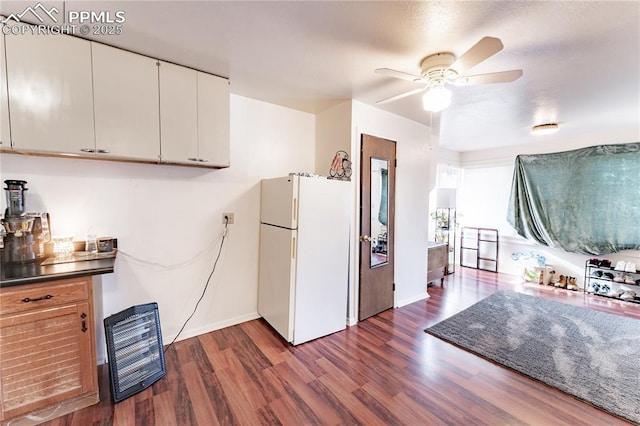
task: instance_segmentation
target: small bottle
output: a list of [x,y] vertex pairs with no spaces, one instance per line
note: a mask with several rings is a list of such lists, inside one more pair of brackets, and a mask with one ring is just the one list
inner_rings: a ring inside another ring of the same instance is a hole
[[97,240],[96,235],[92,234],[88,234],[86,237],[85,246],[85,251],[89,254],[94,255],[98,253]]

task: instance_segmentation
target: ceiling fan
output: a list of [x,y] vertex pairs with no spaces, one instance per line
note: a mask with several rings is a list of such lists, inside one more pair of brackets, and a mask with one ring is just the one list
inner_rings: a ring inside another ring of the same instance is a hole
[[437,53],[426,57],[421,64],[421,72],[419,76],[387,68],[376,69],[375,73],[418,83],[424,86],[375,102],[379,104],[383,104],[426,91],[423,97],[423,105],[426,111],[438,112],[448,107],[451,99],[451,93],[445,86],[451,84],[456,86],[511,82],[521,77],[523,73],[521,69],[474,75],[465,75],[467,71],[500,51],[504,48],[500,39],[493,37],[484,37],[457,59],[454,54],[447,52]]

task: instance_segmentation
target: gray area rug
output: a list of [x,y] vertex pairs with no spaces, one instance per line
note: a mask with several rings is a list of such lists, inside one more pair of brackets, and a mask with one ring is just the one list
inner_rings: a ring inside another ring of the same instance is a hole
[[497,363],[554,387],[618,416],[640,424],[640,320],[586,309],[509,291],[500,291],[461,312],[426,329],[426,332]]

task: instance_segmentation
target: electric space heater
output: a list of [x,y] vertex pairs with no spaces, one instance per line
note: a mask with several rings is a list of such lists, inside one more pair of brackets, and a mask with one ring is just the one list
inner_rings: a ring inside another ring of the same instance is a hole
[[116,403],[144,390],[166,375],[166,370],[157,302],[134,306],[104,319],[109,366],[112,399]]

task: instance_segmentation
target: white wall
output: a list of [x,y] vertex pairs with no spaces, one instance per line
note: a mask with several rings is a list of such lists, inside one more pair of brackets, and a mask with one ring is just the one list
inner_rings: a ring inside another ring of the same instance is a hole
[[[397,141],[396,152],[398,164],[396,171],[395,250],[395,306],[399,307],[428,297],[426,289],[428,214],[428,195],[431,184],[430,173],[434,150],[429,150],[428,143],[429,128],[421,124],[353,100],[352,131],[352,152],[359,153],[361,133]],[[355,284],[350,288],[350,319],[353,323],[357,315],[357,266],[359,262],[358,243],[352,247],[352,256],[354,268],[352,280]],[[359,209],[355,208],[352,228],[353,236],[352,241],[357,241],[359,226]],[[353,172],[354,180],[354,188],[359,188],[359,175],[360,171],[358,158]],[[359,205],[358,191],[354,190],[354,207]]]
[[[331,162],[316,160],[316,156],[332,156],[338,148],[359,153],[361,132],[397,141],[395,275],[396,288],[395,305],[401,306],[426,297],[426,259],[428,216],[428,192],[433,183],[431,177],[437,144],[430,150],[427,144],[429,127],[357,102],[340,104],[327,114],[318,114],[318,124],[328,119],[342,129],[339,138],[315,129],[317,116],[238,96],[231,95],[231,168],[222,170],[5,154],[0,157],[2,179],[25,179],[28,183],[28,210],[51,212],[53,234],[71,234],[80,241],[88,232],[118,237],[119,249],[115,273],[104,275],[95,280],[98,359],[102,362],[105,358],[102,318],[137,304],[158,302],[165,344],[172,340],[192,310],[202,291],[217,254],[223,230],[221,212],[235,212],[235,224],[231,226],[218,266],[198,311],[181,335],[181,339],[258,317],[257,296],[260,179],[284,175],[292,171],[314,171],[325,175]],[[353,244],[351,255],[349,320],[354,323],[357,316],[357,258]],[[357,240],[357,194],[359,169],[354,163],[352,242]],[[350,145],[345,147],[343,132],[348,132]]]
[[[257,297],[260,179],[285,175],[292,171],[314,171],[315,120],[314,115],[231,95],[231,168],[222,170],[3,154],[0,160],[2,179],[23,179],[28,181],[28,210],[50,212],[53,233],[70,234],[81,240],[89,230],[101,236],[110,235],[118,238],[119,250],[115,273],[102,276],[102,284],[97,285],[98,312],[106,316],[137,304],[158,302],[164,339],[167,344],[175,335],[192,310],[203,289],[218,251],[223,229],[221,212],[235,212],[235,224],[231,226],[218,266],[198,311],[181,335],[181,339],[258,317]],[[96,320],[99,361],[105,358],[102,316]]]
[[[466,152],[461,154],[464,171],[463,184],[458,196],[458,212],[462,215],[459,219],[461,226],[497,228],[500,235],[499,270],[506,273],[521,274],[522,264],[511,259],[513,252],[534,252],[545,256],[547,263],[553,265],[558,275],[562,274],[578,277],[579,285],[583,283],[585,261],[593,256],[571,253],[558,249],[550,248],[520,237],[506,220],[515,160],[516,155],[566,151],[594,145],[636,142],[634,131],[622,131],[618,133],[605,135],[599,134],[570,139],[565,138],[559,133],[550,139],[541,139],[541,144],[535,145],[519,146],[497,150]],[[613,260],[622,260],[640,263],[640,251],[627,251],[598,257]]]
[[315,154],[316,160],[315,169],[315,173],[325,176],[329,175],[333,159],[337,151],[342,150],[346,152],[353,162],[353,155],[351,151],[351,101],[349,100],[322,111],[317,114],[316,119],[316,141]]

